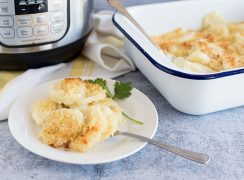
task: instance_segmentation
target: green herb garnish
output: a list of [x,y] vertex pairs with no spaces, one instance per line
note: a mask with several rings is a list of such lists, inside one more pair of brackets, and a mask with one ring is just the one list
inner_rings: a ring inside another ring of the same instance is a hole
[[136,124],[143,125],[144,123],[140,121],[134,119],[130,117],[126,114],[123,112],[122,111],[122,115],[132,122]]
[[[107,81],[101,78],[98,78],[94,80],[87,80],[91,83],[100,85],[106,92],[107,97],[116,100],[120,100],[128,98],[131,94],[131,92],[133,88],[131,84],[132,83],[125,83],[117,81],[115,82],[114,87],[114,95],[112,94],[107,85]],[[130,121],[136,124],[143,125],[143,122],[141,122],[130,117],[126,114],[123,112],[122,111],[122,115],[128,119]]]
[[131,86],[131,83],[125,83],[117,81],[116,82],[114,85],[114,93],[115,93],[113,97],[114,101],[116,99],[124,99],[128,98],[131,94],[131,90],[134,88]]

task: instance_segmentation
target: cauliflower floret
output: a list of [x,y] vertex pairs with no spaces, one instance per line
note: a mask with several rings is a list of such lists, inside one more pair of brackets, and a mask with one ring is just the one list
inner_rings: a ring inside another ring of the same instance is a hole
[[36,123],[37,124],[41,126],[49,115],[54,111],[60,109],[61,107],[61,105],[53,101],[49,98],[48,98],[41,101],[35,102],[32,106],[32,117]]
[[223,57],[222,61],[224,70],[229,70],[234,68],[238,68],[239,66],[239,59],[237,58],[235,58],[235,56],[231,54],[227,54]]
[[114,135],[114,134],[117,130],[119,125],[123,120],[122,112],[114,112],[109,108],[104,108],[104,113],[105,117],[107,120],[107,124],[105,129],[101,136],[101,141],[107,140],[109,138]]
[[73,150],[84,153],[88,151],[88,150],[92,148],[101,141],[101,136],[105,130],[107,126],[106,125],[108,120],[105,118],[101,107],[97,106],[92,106],[88,108],[87,109],[85,113],[85,125],[83,128],[83,130],[80,136],[78,136],[75,140],[70,143],[69,147]]
[[118,128],[119,123],[121,122],[123,118],[122,113],[121,111],[117,111],[116,109],[112,109],[106,105],[96,104],[98,105],[93,105],[86,108],[88,109],[83,109],[85,120],[85,125],[84,125],[82,134],[79,136],[72,143],[71,141],[70,148],[73,150],[78,151],[83,153],[88,151],[88,150],[92,148],[100,142],[101,142],[109,138],[114,135]]
[[83,97],[84,99],[86,89],[84,81],[78,78],[67,78],[50,86],[49,92],[52,99],[52,100],[61,104],[64,104],[68,106],[76,105],[80,105],[82,100]]
[[209,68],[208,67],[198,63],[194,63],[186,60],[182,58],[174,58],[172,61],[174,64],[183,69],[187,70],[191,72],[207,73],[209,73],[213,72],[213,70]]
[[210,63],[211,60],[207,54],[200,52],[193,52],[187,59],[193,62],[199,63],[202,64],[206,64]]
[[204,33],[214,35],[215,38],[218,39],[225,39],[229,37],[230,33],[228,27],[225,25],[217,25],[215,26],[211,26],[207,28],[203,31]]
[[79,78],[67,78],[55,84],[50,87],[50,97],[55,101],[61,104],[63,104],[69,107],[77,107],[90,103],[94,101],[98,101],[106,97],[106,93],[101,86],[97,85],[98,84],[93,84],[87,81],[84,81]]
[[96,105],[103,105],[109,107],[113,112],[117,112],[122,113],[123,111],[123,109],[119,106],[117,102],[110,98],[105,98],[101,100],[94,103]]
[[240,22],[242,23],[230,23],[228,26],[229,29],[231,33],[242,32],[244,32],[244,22]]
[[85,81],[85,85],[87,90],[85,96],[84,101],[83,99],[83,104],[88,104],[90,103],[99,101],[105,98],[106,98],[106,92],[100,85],[91,83],[89,81]]
[[79,110],[75,109],[60,109],[51,113],[47,118],[47,119],[43,125],[42,129],[39,135],[40,139],[45,143],[51,146],[56,147],[62,147],[67,148],[70,142],[72,142],[82,130],[84,124],[84,120],[83,115]]
[[216,12],[211,12],[213,13],[210,13],[203,18],[202,30],[203,29],[204,29],[208,28],[212,26],[220,26],[224,25],[224,27],[227,23],[225,18],[220,14]]

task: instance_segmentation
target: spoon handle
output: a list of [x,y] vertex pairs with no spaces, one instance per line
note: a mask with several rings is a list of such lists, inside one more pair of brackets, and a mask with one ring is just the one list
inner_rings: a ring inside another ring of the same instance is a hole
[[131,133],[125,132],[121,132],[117,131],[115,135],[121,135],[130,137],[138,139],[160,147],[175,154],[176,154],[188,159],[199,163],[206,164],[208,163],[210,159],[208,155],[191,151],[179,148],[172,145],[171,145],[156,141],[152,139],[142,136]]
[[137,22],[130,14],[126,9],[123,4],[122,4],[120,0],[107,0],[107,1],[110,5],[112,7],[116,10],[122,14],[133,24],[141,31],[144,35],[153,45],[159,49],[159,47],[153,42],[149,36],[145,31]]

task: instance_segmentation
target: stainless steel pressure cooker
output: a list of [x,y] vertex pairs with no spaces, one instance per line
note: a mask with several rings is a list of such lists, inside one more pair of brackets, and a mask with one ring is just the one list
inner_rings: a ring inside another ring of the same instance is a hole
[[93,0],[0,0],[0,70],[22,70],[30,68],[36,68],[56,64],[62,62],[67,62],[71,60],[79,54],[88,35],[92,28],[92,24]]

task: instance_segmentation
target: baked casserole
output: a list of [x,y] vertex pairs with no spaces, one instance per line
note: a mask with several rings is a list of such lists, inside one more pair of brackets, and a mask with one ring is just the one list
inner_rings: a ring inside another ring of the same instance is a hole
[[216,12],[212,12],[207,15],[203,18],[202,26],[200,30],[183,30],[182,28],[178,28],[171,32],[161,35],[152,37],[153,39],[168,56],[169,56],[173,63],[179,67],[192,72],[206,73],[210,73],[224,71],[237,68],[244,67],[244,22],[238,22],[228,23],[226,19],[223,16]]

